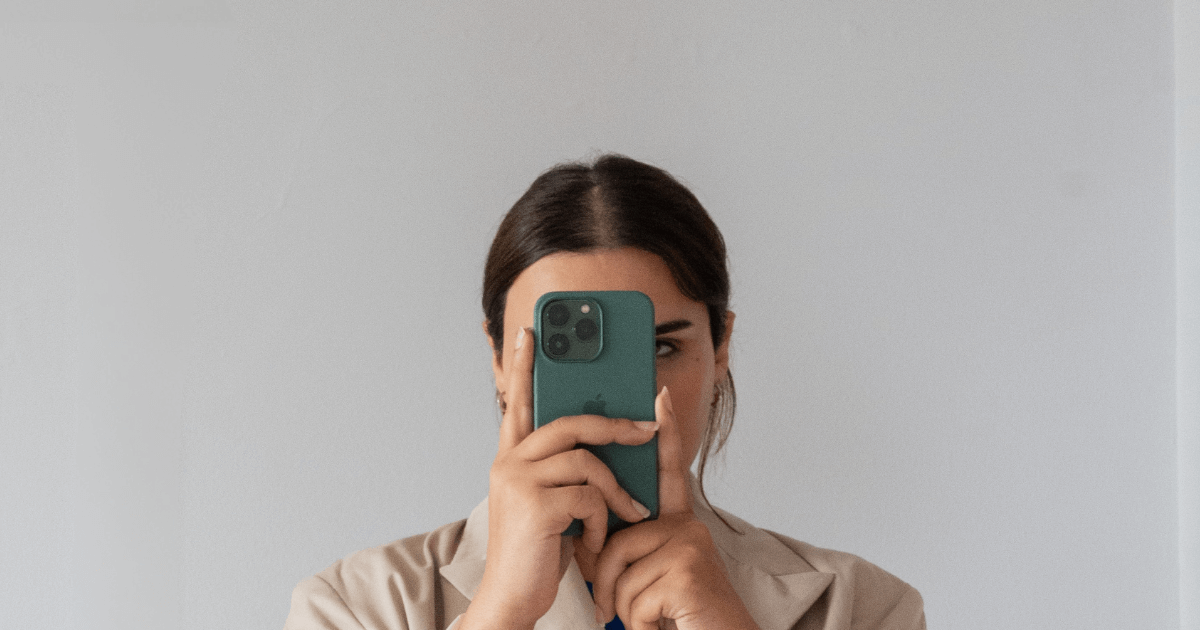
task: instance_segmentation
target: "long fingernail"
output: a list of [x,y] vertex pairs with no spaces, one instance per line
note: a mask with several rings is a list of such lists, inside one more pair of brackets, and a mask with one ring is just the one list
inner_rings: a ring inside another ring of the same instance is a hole
[[651,514],[650,510],[643,505],[637,501],[631,499],[631,502],[636,511],[644,518],[648,518]]
[[659,421],[634,421],[633,424],[640,429],[645,431],[652,432],[657,431],[659,427]]
[[517,334],[515,349],[520,349],[523,345],[526,335],[526,331],[524,327],[521,327]]
[[667,412],[673,414],[673,406],[671,402],[670,394],[668,388],[664,384],[662,391],[664,395],[664,399],[665,407]]

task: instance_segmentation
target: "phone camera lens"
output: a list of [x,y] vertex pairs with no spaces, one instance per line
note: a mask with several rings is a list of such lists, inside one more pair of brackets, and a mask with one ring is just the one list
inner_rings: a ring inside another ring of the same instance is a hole
[[590,339],[595,336],[598,330],[597,326],[594,320],[585,318],[578,321],[575,326],[575,333],[579,339],[585,341]]
[[547,351],[554,356],[561,356],[567,353],[570,348],[570,341],[566,335],[559,333],[550,336],[547,342]]
[[548,307],[547,312],[547,319],[550,324],[554,326],[562,326],[567,323],[570,317],[570,313],[568,307],[560,302],[556,302]]

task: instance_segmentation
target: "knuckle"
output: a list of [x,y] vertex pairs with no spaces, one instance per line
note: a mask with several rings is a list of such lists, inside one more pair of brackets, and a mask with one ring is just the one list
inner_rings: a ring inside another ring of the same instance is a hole
[[689,520],[681,525],[682,533],[686,535],[689,539],[711,541],[711,535],[705,525],[701,522],[697,520]]
[[569,464],[574,468],[586,471],[591,468],[591,459],[594,459],[594,455],[582,448],[576,448],[568,452]]
[[[590,485],[581,486],[589,500],[595,504],[603,506],[604,504],[604,497],[602,492],[597,487]],[[607,509],[605,508],[605,513],[607,513]]]
[[706,560],[706,556],[698,547],[691,545],[682,545],[678,552],[682,566],[692,566],[700,564]]
[[572,464],[578,470],[585,474],[589,484],[595,485],[602,491],[608,489],[615,480],[610,469],[593,453],[583,448],[576,448],[574,452]]
[[572,514],[583,514],[590,511],[593,496],[588,486],[583,485],[571,486],[570,499],[571,510]]
[[637,623],[647,623],[646,620],[656,618],[659,611],[658,603],[648,596],[639,596],[628,603],[628,616]]
[[578,432],[577,423],[573,416],[565,416],[556,419],[543,426],[541,430],[548,430],[549,433],[556,435],[574,436]]

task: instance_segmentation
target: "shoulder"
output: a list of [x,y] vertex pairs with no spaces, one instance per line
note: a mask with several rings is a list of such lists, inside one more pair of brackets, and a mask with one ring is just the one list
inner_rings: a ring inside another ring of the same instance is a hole
[[397,540],[385,545],[356,552],[299,583],[293,592],[290,612],[285,626],[286,630],[317,628],[324,630],[442,628],[446,594],[438,570],[453,559],[462,537],[465,520],[448,524],[426,533]]
[[[922,596],[913,586],[878,566],[854,554],[818,547],[769,530],[760,530],[776,539],[819,572],[832,574],[833,578],[821,601],[814,605],[828,618],[824,627],[869,628],[925,628],[925,621]],[[829,623],[838,620],[845,623]]]
[[415,584],[437,573],[438,568],[452,560],[462,536],[465,520],[459,520],[425,533],[397,540],[384,545],[359,551],[331,565],[315,577],[322,578],[340,591],[353,592],[396,578],[405,578],[405,584]]

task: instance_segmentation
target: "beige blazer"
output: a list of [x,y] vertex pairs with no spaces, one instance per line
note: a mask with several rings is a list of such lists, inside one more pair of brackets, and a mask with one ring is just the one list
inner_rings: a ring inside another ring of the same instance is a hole
[[[486,498],[467,518],[423,534],[353,554],[300,583],[295,589],[284,630],[441,630],[454,627],[478,589],[483,575],[488,530]],[[745,535],[732,533],[702,501],[696,500],[696,515],[709,529],[735,589],[762,630],[846,630],[871,629],[904,630],[925,628],[922,598],[914,588],[880,568],[853,555],[819,548],[751,525],[721,510],[719,514]],[[573,559],[559,586],[558,594],[549,611],[534,625],[536,630],[567,629],[603,629],[594,619],[594,606],[579,569]]]

